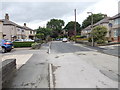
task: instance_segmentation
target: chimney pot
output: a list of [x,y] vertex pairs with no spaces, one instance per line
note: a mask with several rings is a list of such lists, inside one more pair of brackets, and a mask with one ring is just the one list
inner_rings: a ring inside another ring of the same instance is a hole
[[5,20],[9,20],[9,16],[6,12],[5,16]]
[[24,26],[26,26],[26,23],[24,23]]

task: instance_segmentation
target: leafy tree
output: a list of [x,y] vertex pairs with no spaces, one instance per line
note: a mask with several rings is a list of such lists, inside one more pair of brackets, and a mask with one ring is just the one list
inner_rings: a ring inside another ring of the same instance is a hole
[[[72,21],[68,22],[68,23],[65,27],[64,29],[68,30],[66,31],[73,30],[75,29],[75,22],[73,21]],[[77,21],[76,24],[76,29],[77,33],[80,33],[81,31],[81,26]]]
[[43,28],[39,27],[37,30],[36,38],[37,37],[42,38],[43,39],[47,39],[45,38],[52,35],[52,30],[49,28]]
[[52,29],[53,35],[52,35],[54,38],[58,36],[59,36],[60,32],[61,33],[63,25],[64,27],[65,22],[63,20],[57,19],[51,19],[47,24],[46,26],[48,26],[46,27]]
[[[93,14],[93,24],[94,24],[101,20],[105,17],[105,14],[97,13],[99,14]],[[91,19],[92,15],[89,15],[82,23],[82,28],[86,28],[87,26],[91,25]]]
[[104,26],[97,26],[94,28],[93,29],[91,33],[91,36],[93,36],[94,42],[98,43],[99,44],[105,43],[105,39],[107,39],[105,37],[107,33],[107,28]]
[[38,38],[38,39],[42,39],[43,40],[45,36],[44,35],[43,33],[38,33],[34,36]]

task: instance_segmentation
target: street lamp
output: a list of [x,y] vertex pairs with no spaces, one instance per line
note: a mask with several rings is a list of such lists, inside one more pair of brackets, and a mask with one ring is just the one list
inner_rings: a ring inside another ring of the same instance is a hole
[[76,9],[74,9],[75,17],[75,19],[74,30],[75,41],[76,43],[76,33],[77,35],[76,28]]
[[[91,32],[93,29],[93,13],[91,12],[87,12],[87,14],[91,14]],[[94,42],[93,35],[92,36],[92,46],[94,46]]]

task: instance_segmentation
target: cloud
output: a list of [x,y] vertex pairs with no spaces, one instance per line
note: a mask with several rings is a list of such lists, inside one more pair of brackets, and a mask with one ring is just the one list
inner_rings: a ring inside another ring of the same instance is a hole
[[37,2],[39,3],[33,2],[6,2],[2,3],[3,10],[3,14],[7,12],[8,13],[12,16],[10,17],[16,21],[23,22],[23,21],[30,22],[36,20],[40,19],[39,20],[41,21],[46,20],[50,18],[57,18],[61,17],[65,15],[70,15],[73,10],[75,9],[73,8],[78,8],[82,11],[83,10],[91,4],[92,3],[71,3],[55,2]]
[[101,13],[108,14],[108,16],[112,16],[116,14],[117,14],[117,10],[118,6],[117,7],[118,0],[90,0],[89,2],[85,0],[78,0],[81,2],[75,2],[77,0],[74,0],[74,2],[33,2],[2,2],[2,11],[0,11],[0,18],[4,18],[4,14],[7,13],[9,14],[10,18],[10,20],[14,21],[21,25],[23,25],[24,22],[26,22],[28,26],[35,29],[36,28],[39,26],[45,26],[46,22],[53,18],[63,19],[66,23],[70,21],[74,21],[74,10],[76,7],[77,11],[77,21],[81,24],[84,19],[88,16],[87,12],[90,11],[92,11],[94,13]]
[[74,14],[73,11],[76,8],[81,12],[88,7],[94,3],[92,2],[84,2],[80,3],[76,2],[3,2],[2,5],[2,16],[0,18],[4,18],[4,14],[7,13],[9,14],[10,18],[10,20],[12,20],[19,23],[24,23],[22,22],[30,23],[30,22],[32,23],[38,21],[38,23],[40,23],[53,18],[57,18],[66,17],[64,16],[68,17],[72,16]]

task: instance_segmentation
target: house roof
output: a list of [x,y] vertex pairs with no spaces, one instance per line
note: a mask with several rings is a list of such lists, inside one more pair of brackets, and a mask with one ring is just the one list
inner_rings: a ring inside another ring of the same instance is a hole
[[23,28],[23,27],[11,21],[4,19],[2,19],[4,25],[12,25],[18,27]]
[[27,30],[34,30],[26,26],[23,26],[23,28],[25,28]]
[[[109,19],[111,19],[111,17],[107,17],[103,19],[94,24],[93,26],[95,26],[105,23],[109,23]],[[90,30],[91,29],[91,25],[90,25],[84,29],[82,30]]]
[[109,21],[111,18],[112,17],[107,17],[103,19],[94,24],[93,26],[95,26],[105,23],[109,23]]
[[87,30],[91,30],[91,25],[89,25],[89,26],[83,29],[82,31]]
[[118,14],[112,17],[111,19],[113,19],[120,18],[120,13],[118,13]]
[[30,28],[25,26],[21,26],[9,20],[4,19],[0,20],[3,21],[4,26],[5,25],[11,25],[21,28],[28,30],[34,30]]

